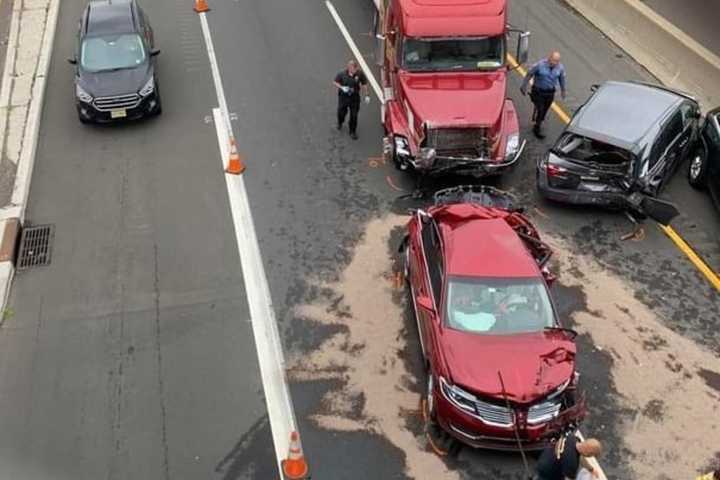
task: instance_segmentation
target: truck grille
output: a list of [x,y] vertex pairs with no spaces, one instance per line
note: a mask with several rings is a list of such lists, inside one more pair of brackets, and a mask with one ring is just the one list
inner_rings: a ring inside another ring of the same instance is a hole
[[489,157],[489,145],[487,128],[439,128],[437,129],[429,129],[427,133],[426,146],[435,149],[437,157],[476,158],[484,158]]
[[94,105],[97,110],[102,111],[109,111],[117,109],[131,109],[136,107],[140,103],[141,97],[136,93],[130,94],[108,97],[99,97],[94,100]]

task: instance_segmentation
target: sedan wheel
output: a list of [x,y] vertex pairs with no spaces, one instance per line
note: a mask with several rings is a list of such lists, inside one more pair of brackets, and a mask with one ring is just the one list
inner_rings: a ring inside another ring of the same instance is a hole
[[436,415],[435,408],[436,407],[434,397],[434,383],[432,371],[428,371],[427,377],[428,376],[426,396],[426,414],[428,423],[435,423],[435,419]]

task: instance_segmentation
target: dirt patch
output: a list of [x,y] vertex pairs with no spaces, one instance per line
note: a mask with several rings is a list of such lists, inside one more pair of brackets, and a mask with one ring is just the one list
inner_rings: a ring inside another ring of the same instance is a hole
[[[586,297],[588,311],[578,311],[573,314],[573,323],[581,333],[589,335],[596,346],[613,355],[612,380],[619,397],[617,401],[624,411],[639,412],[634,415],[623,415],[619,432],[628,456],[632,478],[643,479],[680,478],[693,478],[699,468],[713,456],[720,441],[720,402],[708,400],[716,392],[701,371],[720,372],[720,360],[711,352],[664,326],[657,313],[637,299],[624,280],[600,266],[590,257],[570,255],[572,249],[564,241],[546,236],[555,249],[564,273],[562,277],[563,285],[581,287]],[[693,445],[681,452],[677,445]],[[584,275],[574,275],[573,271],[581,271]]]
[[460,476],[451,470],[435,455],[427,451],[424,439],[415,435],[408,427],[409,417],[418,416],[419,397],[415,389],[415,380],[401,357],[407,342],[416,340],[405,329],[403,307],[392,298],[399,292],[394,282],[392,258],[388,251],[388,243],[392,229],[402,226],[408,217],[389,215],[370,222],[355,250],[353,258],[337,283],[325,284],[314,283],[321,294],[314,303],[297,308],[294,316],[297,321],[311,320],[324,325],[331,325],[335,334],[328,337],[314,350],[290,360],[289,376],[295,381],[316,380],[335,380],[343,386],[326,393],[312,419],[321,428],[340,431],[366,431],[382,435],[405,453],[406,474],[412,478],[456,479]]

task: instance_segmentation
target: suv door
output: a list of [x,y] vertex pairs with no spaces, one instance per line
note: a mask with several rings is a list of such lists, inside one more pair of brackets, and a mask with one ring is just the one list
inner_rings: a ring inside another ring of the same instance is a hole
[[706,179],[708,188],[717,205],[720,209],[720,108],[708,113],[702,133],[703,139],[707,148],[707,168]]
[[651,154],[649,160],[649,170],[645,181],[648,192],[653,195],[657,195],[661,190],[674,171],[674,169],[682,157],[682,151],[689,139],[688,135],[692,133],[688,128],[684,129],[682,117],[679,109],[672,113],[662,126],[659,134],[656,138],[651,150]]
[[442,248],[436,222],[428,218],[422,225],[421,233],[423,249],[423,260],[425,267],[424,273],[425,277],[424,282],[427,286],[427,296],[433,301],[434,314],[421,308],[421,313],[418,318],[426,356],[431,359],[433,347],[435,343],[434,335],[435,329],[441,319],[443,274],[443,265]]

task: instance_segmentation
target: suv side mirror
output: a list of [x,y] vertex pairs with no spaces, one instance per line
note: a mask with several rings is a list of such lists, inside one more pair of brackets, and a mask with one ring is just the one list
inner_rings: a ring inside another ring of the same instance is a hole
[[594,93],[599,89],[600,85],[598,84],[592,84],[590,88],[591,92]]
[[160,54],[161,52],[161,50],[159,49],[154,49],[150,51],[150,56],[156,56]]
[[76,65],[77,63],[77,58],[75,57],[71,57],[67,59],[68,63],[73,64],[71,65]]
[[423,295],[419,295],[416,299],[416,304],[421,308],[429,313],[434,313],[435,311],[434,307],[431,300],[428,296]]
[[529,57],[529,53],[530,39],[531,33],[527,31],[519,33],[516,56],[517,63],[521,65],[527,62]]

